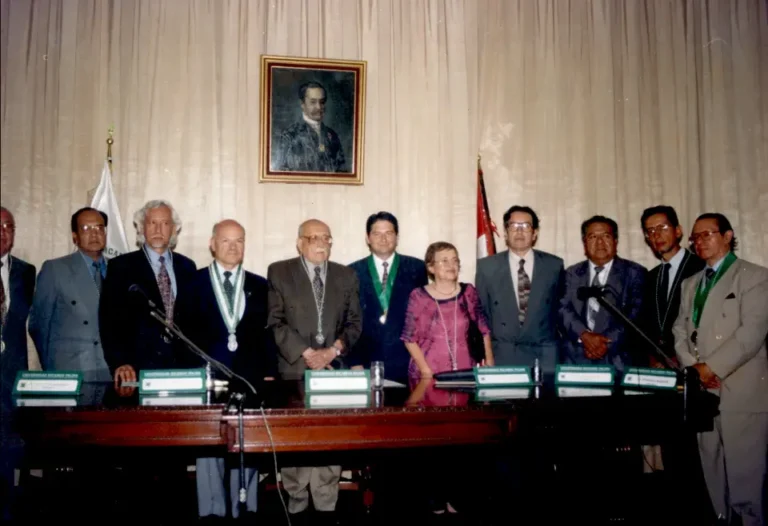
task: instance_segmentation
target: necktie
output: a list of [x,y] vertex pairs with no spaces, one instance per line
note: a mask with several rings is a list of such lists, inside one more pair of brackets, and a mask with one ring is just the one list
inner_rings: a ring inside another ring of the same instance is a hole
[[[6,314],[6,306],[5,302],[6,298],[5,288],[3,283],[0,278],[0,326],[4,325]],[[4,263],[0,261],[0,269],[2,269]]]
[[157,278],[158,287],[160,292],[164,307],[167,321],[171,321],[173,317],[174,302],[170,277],[165,264],[165,256],[159,256],[160,269]]
[[705,286],[707,286],[715,274],[715,270],[712,268],[707,268],[705,271]]
[[232,273],[233,272],[227,271],[224,272],[225,281],[223,285],[223,288],[227,298],[230,314],[231,316],[234,311],[234,297],[235,293],[234,286],[230,280]]
[[671,264],[667,263],[663,263],[661,273],[661,280],[659,286],[659,290],[657,291],[659,308],[660,312],[665,312],[668,303],[669,291],[669,276]]
[[[599,304],[596,298],[590,298],[588,303],[587,324],[590,330],[594,330],[596,316],[599,310]],[[599,277],[601,272],[605,268],[602,266],[596,266],[595,269],[595,275],[591,283],[591,287],[600,287],[601,285]]]
[[383,267],[383,272],[381,280],[381,284],[383,289],[385,289],[386,288],[389,275],[388,274],[388,268],[389,264],[388,262],[384,262],[382,263]]
[[313,290],[317,304],[321,307],[321,300],[323,299],[323,295],[324,285],[321,276],[321,267],[315,267],[314,270],[315,276],[313,280]]
[[97,288],[98,292],[100,293],[102,289],[102,282],[103,282],[100,265],[95,260],[92,264],[94,275],[93,273],[93,278]]
[[518,276],[518,297],[519,303],[518,318],[521,325],[524,323],[527,310],[527,306],[531,288],[531,282],[524,268],[525,260],[521,259],[519,263]]

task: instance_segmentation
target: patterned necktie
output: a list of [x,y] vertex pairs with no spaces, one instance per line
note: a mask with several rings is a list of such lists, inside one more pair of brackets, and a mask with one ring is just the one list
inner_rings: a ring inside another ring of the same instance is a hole
[[707,286],[715,274],[715,270],[712,268],[707,268],[705,271],[705,280],[704,285]]
[[103,280],[102,277],[101,270],[100,266],[98,262],[94,261],[92,264],[94,275],[93,273],[93,278],[97,288],[98,292],[101,293]]
[[519,302],[518,317],[520,324],[523,325],[526,317],[527,308],[531,287],[531,281],[524,268],[525,260],[521,259],[519,263],[518,276],[518,298]]
[[388,268],[389,264],[388,262],[384,262],[382,263],[383,267],[383,272],[381,280],[382,289],[385,289],[387,285],[388,277],[389,279]]
[[224,272],[225,281],[223,285],[223,289],[225,293],[227,298],[230,315],[232,315],[234,311],[234,299],[235,291],[234,286],[230,280],[232,273],[233,272],[227,271]]
[[324,285],[321,276],[321,267],[317,266],[314,269],[315,276],[313,280],[313,289],[316,301],[320,305],[323,298]]
[[[587,324],[590,330],[590,331],[594,330],[596,316],[599,310],[599,304],[596,298],[590,298],[588,302]],[[591,283],[591,287],[600,287],[601,285],[599,278],[600,274],[604,268],[603,266],[596,266],[595,269],[595,275]]]
[[666,312],[668,303],[669,291],[669,277],[671,264],[667,263],[662,263],[661,280],[657,294],[658,296],[659,312]]
[[[6,316],[6,297],[5,286],[0,278],[0,326],[4,325],[5,320]],[[4,263],[0,260],[0,269],[2,269]]]
[[165,256],[159,256],[160,269],[157,278],[158,287],[160,292],[166,314],[166,320],[170,322],[173,318],[174,300],[172,290],[171,280],[165,265]]

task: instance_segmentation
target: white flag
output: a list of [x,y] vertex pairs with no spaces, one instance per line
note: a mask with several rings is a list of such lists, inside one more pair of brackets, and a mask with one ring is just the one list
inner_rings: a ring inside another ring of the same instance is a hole
[[130,251],[122,220],[113,188],[111,177],[111,171],[108,162],[105,160],[104,166],[100,182],[93,197],[91,207],[108,214],[107,239],[105,254],[107,258],[112,258]]

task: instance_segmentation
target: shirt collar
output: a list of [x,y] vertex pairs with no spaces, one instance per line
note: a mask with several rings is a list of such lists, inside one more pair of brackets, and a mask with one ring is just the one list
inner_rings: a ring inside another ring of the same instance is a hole
[[667,262],[662,262],[662,264],[667,263],[671,265],[671,269],[677,269],[680,265],[685,257],[686,253],[686,249],[681,249]]
[[518,266],[521,259],[525,259],[526,263],[532,260],[533,254],[533,249],[528,248],[530,249],[522,256],[517,255],[514,251],[508,250],[510,260],[514,265]]
[[377,267],[381,267],[384,262],[388,263],[388,268],[391,268],[395,256],[395,252],[393,252],[387,259],[383,259],[374,254],[372,254],[374,261],[377,266]]
[[152,265],[155,266],[159,265],[159,259],[161,255],[165,257],[165,262],[168,263],[170,259],[169,254],[170,256],[170,251],[166,248],[163,254],[159,254],[146,244],[145,243],[144,248],[145,252],[148,256]]
[[4,255],[5,256],[0,257],[0,261],[2,261],[4,270],[5,269],[7,269],[9,265],[10,255],[10,250],[9,252]]
[[711,268],[716,272],[717,272],[724,261],[724,260],[728,255],[731,252],[727,252],[726,255],[719,259],[715,264],[711,266],[707,266],[707,268]]
[[99,257],[98,260],[94,260],[89,256],[85,254],[82,250],[78,250],[85,261],[89,265],[87,266],[92,266],[92,263],[95,262],[99,265],[99,268],[103,270],[106,265],[106,261],[102,253]]
[[[615,257],[608,262],[602,265],[603,270],[601,272],[605,274],[606,275],[610,270],[615,259]],[[589,264],[590,272],[595,274],[597,265],[595,265],[591,260],[587,260],[589,261]]]

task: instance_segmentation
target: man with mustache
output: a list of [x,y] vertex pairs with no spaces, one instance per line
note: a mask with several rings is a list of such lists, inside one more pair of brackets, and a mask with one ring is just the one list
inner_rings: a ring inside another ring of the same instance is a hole
[[628,328],[598,303],[596,298],[587,299],[579,297],[578,289],[585,287],[604,287],[606,299],[633,321],[640,315],[643,288],[647,271],[641,265],[617,256],[618,236],[618,225],[614,220],[603,216],[594,216],[581,224],[582,239],[587,260],[566,269],[565,293],[560,302],[559,316],[564,338],[564,357],[567,363],[578,364],[614,365],[620,374],[631,362]]
[[[316,219],[310,219],[300,225],[296,245],[299,257],[270,264],[268,271],[268,284],[269,326],[273,329],[278,351],[278,370],[284,379],[301,380],[306,369],[319,370],[342,367],[342,361],[358,340],[362,331],[362,319],[357,275],[353,269],[329,261],[333,239],[328,225]],[[310,490],[315,509],[321,522],[332,521],[338,495],[341,466],[319,466],[315,467],[288,467],[282,469],[283,486],[289,495],[289,513],[293,514],[292,524],[306,517]]]
[[345,165],[345,157],[339,137],[335,131],[323,123],[327,99],[326,89],[319,82],[311,81],[300,86],[298,92],[302,114],[302,120],[294,124],[282,132],[277,146],[276,161],[273,165],[273,169],[280,171],[307,172],[347,172],[351,171]]
[[196,265],[192,260],[174,251],[181,226],[180,218],[168,201],[154,200],[146,203],[134,216],[134,224],[137,229],[139,250],[118,256],[110,261],[108,274],[103,284],[99,309],[100,331],[105,358],[117,387],[121,382],[136,382],[140,369],[164,369],[178,367],[181,363],[178,357],[185,357],[189,352],[183,343],[174,339],[158,321],[149,316],[148,300],[141,293],[129,291],[132,285],[137,285],[164,313],[167,321],[179,324],[179,316],[175,304],[181,304],[195,275]]

